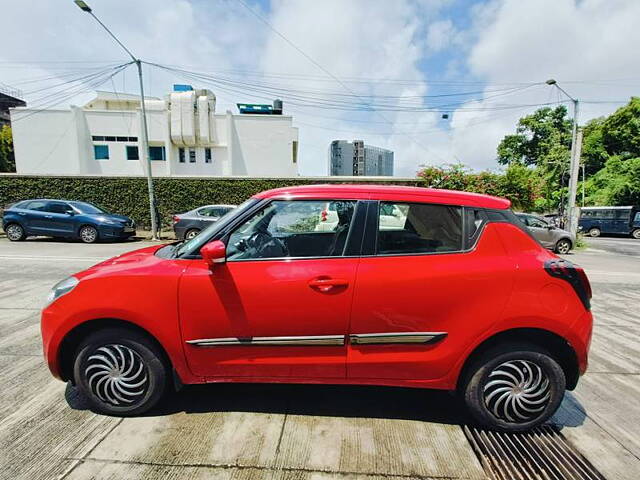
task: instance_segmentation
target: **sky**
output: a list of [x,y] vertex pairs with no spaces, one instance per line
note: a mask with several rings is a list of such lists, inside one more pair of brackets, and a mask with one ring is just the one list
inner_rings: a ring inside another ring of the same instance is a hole
[[[87,0],[96,15],[141,59],[152,64],[144,67],[146,94],[163,97],[175,83],[188,83],[197,88],[208,88],[217,95],[217,112],[235,111],[237,102],[268,103],[278,96],[299,131],[299,166],[301,175],[327,175],[329,142],[336,139],[357,139],[395,151],[395,176],[413,177],[421,166],[462,163],[474,170],[497,169],[496,147],[504,135],[514,132],[518,118],[543,106],[564,102],[571,114],[573,106],[561,92],[544,82],[553,77],[571,96],[580,100],[579,123],[611,113],[640,92],[640,64],[638,60],[640,0],[136,0]],[[71,0],[24,0],[3,5],[3,47],[0,51],[0,83],[22,90],[28,103],[39,108],[67,108],[69,104],[81,104],[91,98],[93,89],[138,93],[134,66],[120,71],[113,68],[130,60],[89,15],[79,10]]]

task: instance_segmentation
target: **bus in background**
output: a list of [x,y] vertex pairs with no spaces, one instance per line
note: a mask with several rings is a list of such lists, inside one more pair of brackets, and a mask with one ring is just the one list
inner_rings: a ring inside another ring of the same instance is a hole
[[597,237],[603,234],[613,234],[632,235],[635,239],[640,239],[640,206],[604,206],[600,207],[582,207],[579,222],[579,226],[582,232],[592,237]]

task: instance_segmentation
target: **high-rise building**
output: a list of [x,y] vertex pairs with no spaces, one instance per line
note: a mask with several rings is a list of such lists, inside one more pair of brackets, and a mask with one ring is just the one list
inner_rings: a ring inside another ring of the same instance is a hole
[[329,172],[331,176],[393,176],[394,164],[394,152],[383,148],[364,144],[363,140],[355,140],[351,142],[344,140],[335,140],[331,142],[329,153]]

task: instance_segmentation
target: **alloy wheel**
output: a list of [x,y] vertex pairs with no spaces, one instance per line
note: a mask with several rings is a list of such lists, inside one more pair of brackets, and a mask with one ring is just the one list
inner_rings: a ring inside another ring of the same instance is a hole
[[196,229],[191,229],[193,230],[189,230],[185,236],[186,241],[187,240],[190,240],[195,237],[200,233],[200,231]]
[[488,380],[483,390],[483,398],[486,408],[498,419],[511,423],[523,423],[530,422],[541,416],[550,402],[551,394],[550,381],[543,369],[533,362],[525,360],[510,360],[495,367],[488,376]]
[[8,238],[12,241],[17,241],[22,239],[24,235],[24,230],[20,225],[14,224],[12,224],[7,227],[6,232]]
[[601,233],[600,229],[596,228],[593,228],[589,230],[589,235],[592,237],[599,237]]
[[119,344],[107,344],[96,349],[94,354],[88,357],[84,371],[87,383],[93,394],[103,401],[115,406],[128,406],[142,400],[147,392],[149,381],[147,368],[139,354],[129,347]]
[[571,245],[569,241],[565,240],[560,240],[557,244],[556,249],[558,253],[562,254],[566,254],[570,251],[571,247]]
[[97,230],[93,227],[85,226],[80,231],[80,237],[83,242],[88,243],[92,243],[96,241],[98,234]]
[[638,239],[640,239],[640,229],[637,229],[632,232],[632,234],[633,238]]

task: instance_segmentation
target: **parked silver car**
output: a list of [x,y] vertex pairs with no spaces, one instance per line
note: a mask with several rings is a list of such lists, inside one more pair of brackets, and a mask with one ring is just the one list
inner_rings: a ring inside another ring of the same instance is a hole
[[182,240],[189,240],[194,237],[212,223],[217,221],[223,216],[237,207],[234,205],[209,205],[202,206],[187,212],[180,214],[173,215],[173,227],[177,239]]
[[576,238],[568,231],[561,229],[550,223],[543,218],[536,215],[523,213],[517,213],[517,215],[527,227],[534,237],[545,247],[561,254],[565,254],[569,252],[575,244]]

